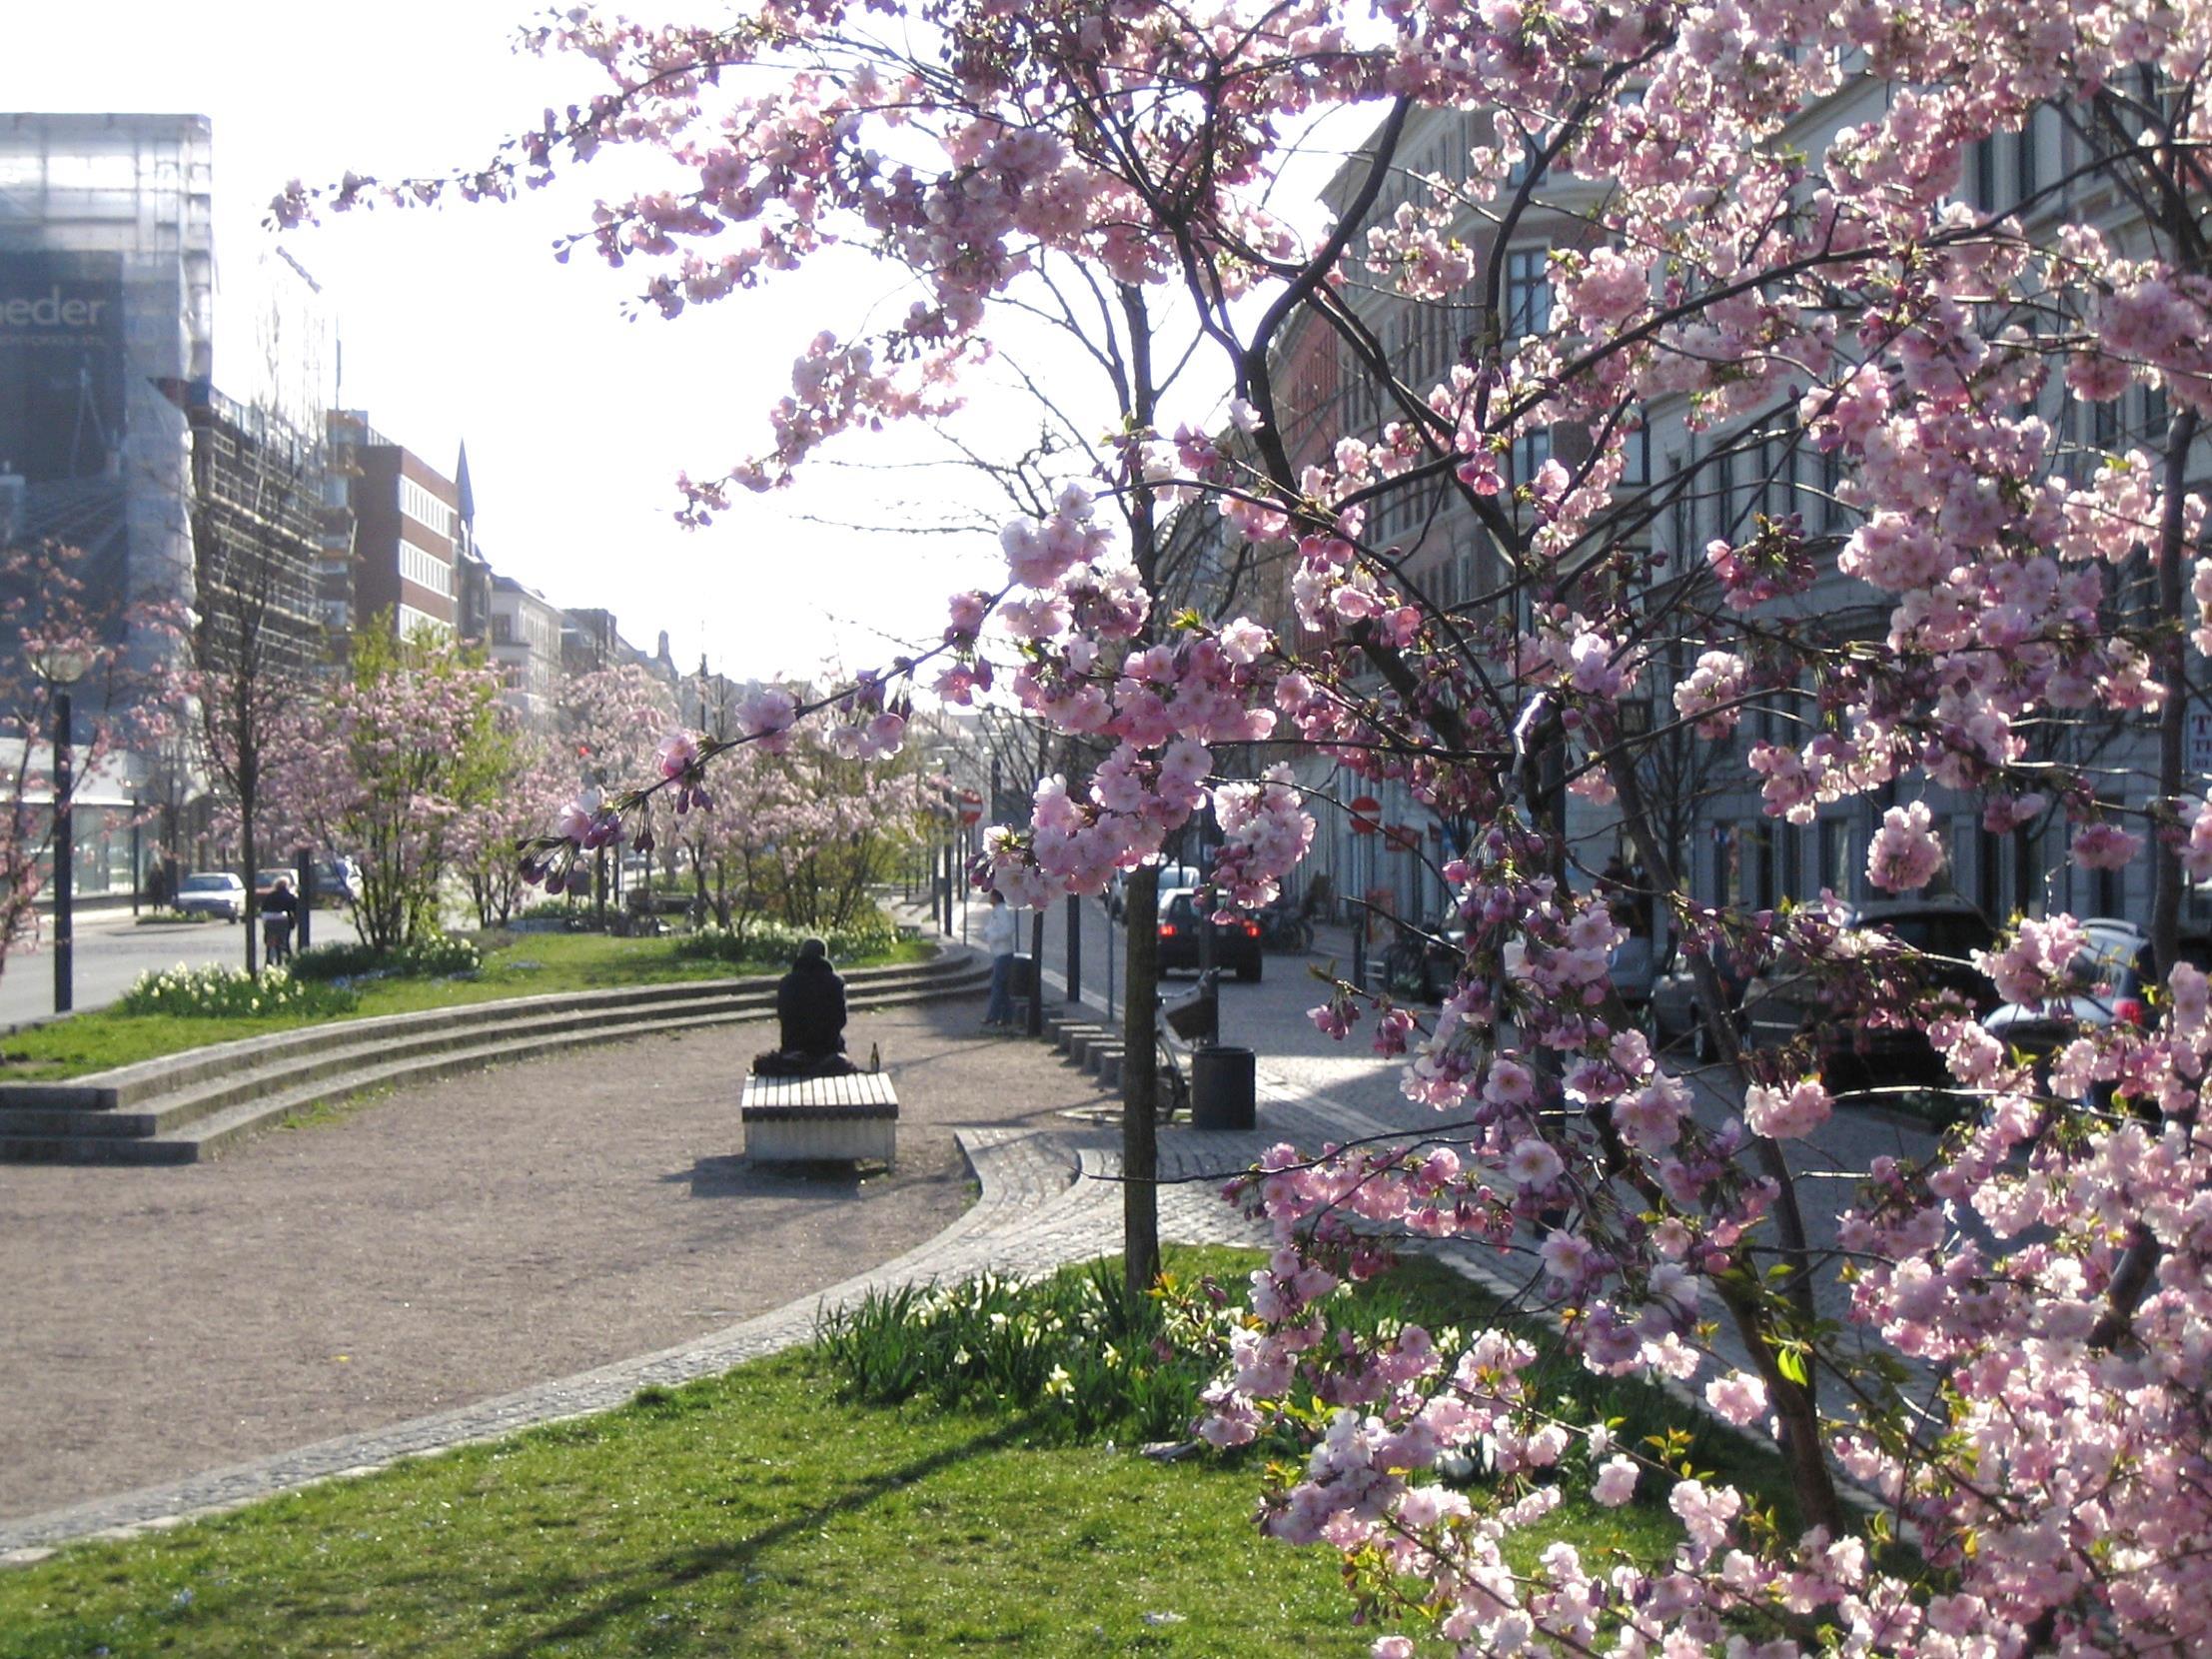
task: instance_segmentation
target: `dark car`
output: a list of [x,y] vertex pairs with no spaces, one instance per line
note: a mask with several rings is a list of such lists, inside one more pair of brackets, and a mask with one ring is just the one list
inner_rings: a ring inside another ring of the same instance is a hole
[[1206,920],[1211,912],[1200,909],[1194,889],[1181,888],[1161,893],[1158,929],[1158,967],[1162,973],[1178,969],[1200,970],[1201,927],[1211,926],[1214,942],[1214,966],[1224,971],[1233,969],[1240,980],[1259,981],[1263,972],[1260,923],[1252,917],[1232,912],[1228,920]]
[[[1924,1032],[1915,1025],[1873,1025],[1853,1011],[1836,1005],[1826,984],[1793,961],[1785,961],[1756,974],[1745,988],[1742,1005],[1743,1026],[1752,1044],[1773,1046],[1809,1031],[1817,1037],[1822,1068],[1834,1086],[1837,1071],[1863,1075],[1873,1082],[1929,1077],[1939,1071],[1939,1062]],[[1961,899],[1872,901],[1851,911],[1849,927],[1880,932],[1905,949],[1916,981],[1923,991],[1951,992],[1978,1017],[1999,1001],[1993,982],[1972,961],[1972,952],[1994,950],[1998,931],[1978,908]]]

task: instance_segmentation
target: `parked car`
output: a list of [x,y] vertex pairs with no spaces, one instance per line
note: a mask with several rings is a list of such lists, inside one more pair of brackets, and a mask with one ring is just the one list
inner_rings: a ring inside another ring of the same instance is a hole
[[1158,928],[1158,969],[1163,972],[1179,969],[1200,970],[1201,927],[1212,927],[1215,967],[1225,971],[1233,969],[1241,981],[1259,981],[1263,974],[1260,922],[1248,915],[1232,914],[1230,919],[1208,921],[1209,913],[1198,908],[1195,889],[1184,887],[1162,892]]
[[[1833,1007],[1826,984],[1792,961],[1761,970],[1745,988],[1741,1009],[1749,1041],[1757,1045],[1778,1045],[1805,1031],[1817,1037],[1821,1067],[1833,1083],[1837,1070],[1861,1071],[1874,1083],[1929,1076],[1940,1066],[1924,1032],[1912,1024],[1874,1026]],[[1917,982],[1926,990],[1953,992],[1979,1016],[1994,1008],[1998,999],[1993,981],[1972,963],[1971,952],[1996,948],[1997,930],[1979,909],[1961,898],[1867,902],[1850,913],[1849,926],[1880,931],[1917,954]]]
[[[1195,888],[1203,884],[1204,876],[1198,869],[1183,864],[1167,864],[1159,867],[1157,892],[1163,911],[1169,895],[1174,889]],[[1110,917],[1119,921],[1125,912],[1127,871],[1116,871],[1103,898]]]
[[248,912],[248,891],[242,878],[234,872],[199,871],[187,874],[181,879],[174,908],[187,914],[212,914],[233,921],[243,920]]
[[362,893],[362,883],[358,863],[350,857],[318,857],[313,860],[314,884],[314,900],[317,905],[332,906],[358,902]]
[[[2118,1023],[2141,1024],[2146,1020],[2146,991],[2156,984],[2152,948],[2144,931],[2131,922],[2100,917],[2083,920],[2084,944],[2069,966],[2070,995],[2063,1000],[2034,1006],[2002,1001],[1982,1018],[1983,1027],[2006,1043],[2040,1060],[2077,1036]],[[2179,937],[2181,959],[2202,970],[2212,971],[2212,934],[2190,930]]]
[[261,904],[275,889],[276,882],[280,879],[287,881],[297,891],[300,883],[298,870],[291,867],[270,867],[257,870],[254,893],[257,912]]
[[[1654,1043],[1662,1050],[1686,1040],[1696,1061],[1707,1064],[1718,1058],[1710,1029],[1704,1021],[1695,975],[1685,954],[1669,942],[1653,977],[1647,1004]],[[1721,953],[1713,962],[1722,1001],[1722,1013],[1733,1020],[1739,1042],[1746,1035],[1741,1005],[1751,976],[1748,964],[1737,954]]]

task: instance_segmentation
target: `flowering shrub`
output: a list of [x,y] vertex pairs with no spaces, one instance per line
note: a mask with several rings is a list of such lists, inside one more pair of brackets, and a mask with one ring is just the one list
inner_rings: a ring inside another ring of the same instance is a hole
[[375,976],[426,977],[470,975],[482,970],[483,954],[473,941],[440,932],[385,951],[362,942],[337,942],[297,953],[292,964],[293,975],[304,980],[325,981]]
[[125,1014],[163,1014],[193,1017],[240,1018],[271,1014],[336,1014],[351,1011],[359,999],[346,987],[305,982],[281,967],[266,968],[257,979],[237,966],[188,967],[181,963],[170,970],[144,972],[114,1005]]
[[832,1316],[816,1336],[853,1397],[887,1405],[925,1394],[944,1406],[1046,1410],[1046,1432],[1072,1438],[1160,1439],[1186,1436],[1197,1409],[1199,1390],[1226,1351],[1234,1315],[1225,1305],[1201,1296],[1129,1297],[1117,1270],[1096,1264],[1029,1283],[990,1274],[949,1286],[909,1286],[869,1296],[858,1308]]
[[[795,955],[801,940],[810,935],[810,930],[778,921],[762,919],[750,922],[741,930],[724,928],[711,924],[674,939],[674,951],[679,958],[748,963],[786,960]],[[833,960],[850,961],[887,952],[896,942],[896,927],[881,910],[873,910],[845,926],[821,932]]]

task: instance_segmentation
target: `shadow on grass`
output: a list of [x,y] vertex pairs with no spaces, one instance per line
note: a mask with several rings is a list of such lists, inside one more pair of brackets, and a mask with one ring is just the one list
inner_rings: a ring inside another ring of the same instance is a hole
[[841,1495],[732,1542],[665,1555],[629,1571],[599,1590],[599,1603],[496,1651],[496,1659],[534,1659],[553,1644],[591,1637],[607,1625],[650,1604],[656,1590],[746,1568],[759,1555],[784,1542],[815,1532],[835,1519],[862,1511],[885,1497],[975,1457],[1017,1446],[1042,1420],[1040,1413],[1026,1412],[991,1430],[862,1481]]

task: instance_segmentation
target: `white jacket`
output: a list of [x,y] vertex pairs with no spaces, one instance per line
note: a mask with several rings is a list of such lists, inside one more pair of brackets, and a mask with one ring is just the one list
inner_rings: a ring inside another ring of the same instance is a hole
[[1018,949],[1019,927],[1015,910],[1010,905],[993,905],[987,912],[983,922],[982,939],[985,950],[993,956],[1012,954]]

